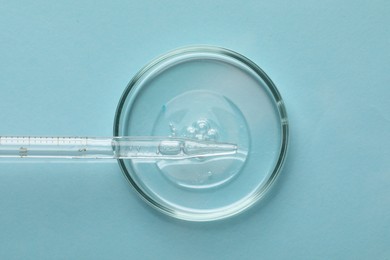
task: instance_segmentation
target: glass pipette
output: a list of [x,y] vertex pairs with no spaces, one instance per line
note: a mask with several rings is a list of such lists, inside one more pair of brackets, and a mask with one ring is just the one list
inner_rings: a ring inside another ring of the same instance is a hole
[[80,137],[55,137],[9,136],[0,136],[0,158],[37,158],[48,159],[52,158],[61,159],[142,159],[184,159],[210,157],[235,154],[237,151],[237,145],[233,144],[184,138],[160,137],[151,136],[147,137],[116,137],[102,138]]

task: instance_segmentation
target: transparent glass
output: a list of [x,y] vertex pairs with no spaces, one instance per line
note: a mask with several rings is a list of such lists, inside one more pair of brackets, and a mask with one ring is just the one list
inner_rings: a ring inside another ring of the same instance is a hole
[[288,140],[288,123],[284,104],[279,93],[273,83],[261,69],[248,59],[232,51],[216,47],[196,46],[176,50],[154,60],[139,72],[129,84],[119,102],[114,123],[114,137],[102,138],[80,137],[31,137],[0,136],[0,158],[117,159],[124,175],[144,200],[163,213],[181,219],[195,221],[211,221],[235,215],[252,205],[266,193],[280,172],[286,155]]
[[268,76],[256,65],[244,56],[223,48],[206,46],[195,46],[175,50],[151,62],[136,75],[125,90],[118,106],[114,124],[114,136],[135,136],[139,135],[166,136],[173,138],[186,138],[203,142],[218,142],[236,145],[236,152],[225,156],[201,158],[194,157],[181,160],[118,160],[123,173],[142,198],[161,212],[180,219],[195,221],[210,221],[228,217],[239,213],[255,203],[265,194],[280,172],[286,155],[288,140],[288,124],[286,111],[280,94]]
[[202,141],[185,138],[176,138],[149,136],[142,137],[138,136],[100,138],[84,137],[33,137],[29,136],[21,137],[12,137],[0,136],[0,158],[34,158],[49,159],[53,158],[60,159],[129,159],[176,160],[222,156],[235,154],[237,150],[236,144],[223,143],[219,143],[211,141]]

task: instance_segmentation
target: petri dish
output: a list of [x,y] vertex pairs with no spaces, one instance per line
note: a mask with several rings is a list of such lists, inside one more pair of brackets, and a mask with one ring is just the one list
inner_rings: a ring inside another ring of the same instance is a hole
[[254,63],[247,58],[231,50],[212,46],[193,46],[177,49],[155,59],[138,72],[128,85],[119,101],[114,122],[114,136],[161,136],[182,137],[232,143],[237,144],[237,154],[216,157],[179,160],[117,160],[126,178],[140,196],[156,209],[175,218],[192,221],[208,221],[221,219],[235,215],[243,211],[261,199],[269,189],[279,174],[286,156],[288,141],[288,123],[286,111],[283,101],[277,89],[268,76]]

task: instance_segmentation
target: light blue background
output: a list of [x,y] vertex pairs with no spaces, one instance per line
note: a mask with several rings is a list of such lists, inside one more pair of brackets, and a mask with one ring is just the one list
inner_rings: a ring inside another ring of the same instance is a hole
[[291,140],[288,158],[283,172],[271,193],[264,201],[244,214],[229,220],[211,223],[191,223],[174,220],[155,211],[140,200],[128,185],[115,163],[42,164],[28,163],[0,163],[0,259],[317,259],[390,259],[390,1],[347,1],[198,1],[194,3],[175,1],[0,1],[0,135],[79,135],[106,136],[112,135],[112,124],[117,102],[127,83],[137,71],[154,57],[180,46],[200,43],[223,46],[244,54],[263,68],[276,84],[285,100],[291,122]]

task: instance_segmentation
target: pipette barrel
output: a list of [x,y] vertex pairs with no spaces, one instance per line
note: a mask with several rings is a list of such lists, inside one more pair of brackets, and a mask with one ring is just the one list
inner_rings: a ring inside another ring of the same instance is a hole
[[0,137],[0,158],[47,158],[70,159],[134,159],[138,158],[147,159],[184,159],[200,157],[220,156],[237,153],[237,146],[233,144],[201,141],[183,138],[155,137],[116,137],[102,138],[80,137]]

